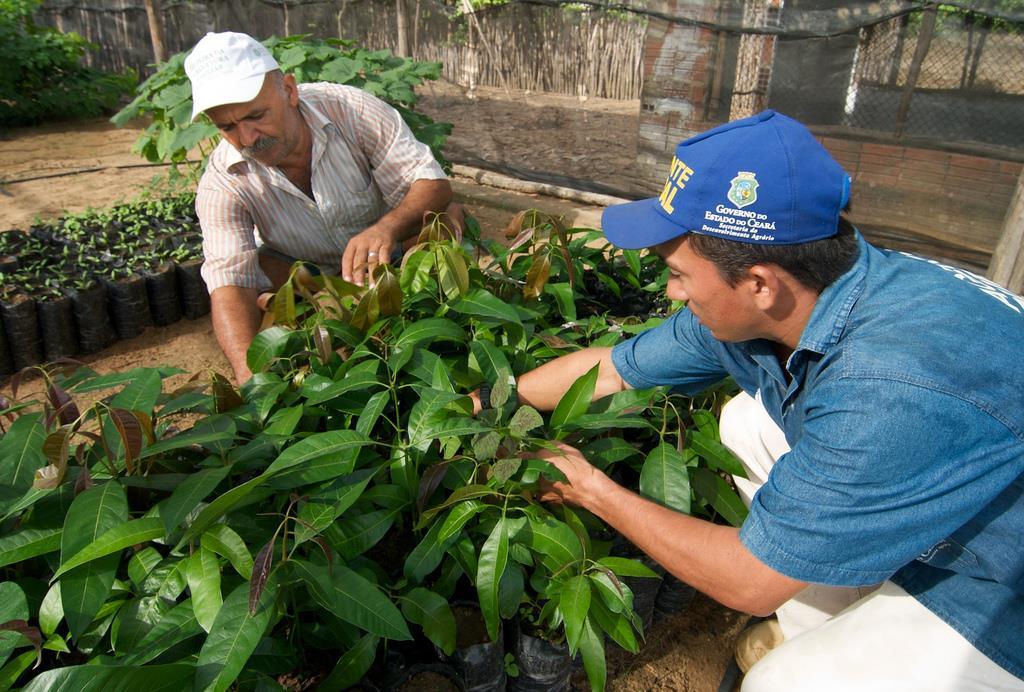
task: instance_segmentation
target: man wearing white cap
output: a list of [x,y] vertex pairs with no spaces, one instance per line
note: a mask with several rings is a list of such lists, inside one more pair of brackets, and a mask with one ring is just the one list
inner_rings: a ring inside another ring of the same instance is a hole
[[[730,376],[742,390],[722,411],[721,438],[745,465],[748,478],[736,480],[751,509],[739,528],[678,513],[618,485],[569,445],[539,452],[567,478],[542,487],[541,499],[580,505],[600,517],[680,579],[737,610],[764,616],[777,612],[776,636],[764,658],[751,657],[742,692],[949,692],[1024,689],[1024,375],[1019,352],[1024,339],[1024,299],[978,276],[917,257],[871,247],[841,215],[849,199],[849,178],[805,127],[780,113],[766,112],[709,130],[678,145],[661,196],[608,208],[601,222],[608,241],[622,248],[650,248],[663,258],[669,275],[667,295],[687,304],[658,326],[610,348],[589,348],[554,360],[517,378],[518,399],[550,411],[575,380],[599,365],[596,398],[629,388],[665,387],[696,394]],[[476,408],[489,403],[476,391]]]
[[250,377],[245,354],[259,327],[258,295],[282,283],[292,262],[299,259],[359,284],[370,280],[374,267],[400,249],[402,241],[417,233],[426,211],[443,212],[452,200],[451,185],[427,146],[417,141],[396,110],[358,88],[327,83],[297,84],[293,76],[282,73],[277,62],[263,45],[245,33],[207,33],[184,61],[193,92],[193,119],[205,112],[224,138],[212,154],[197,191],[196,206],[203,232],[205,261],[203,275],[211,294],[212,319],[217,339],[241,383]]

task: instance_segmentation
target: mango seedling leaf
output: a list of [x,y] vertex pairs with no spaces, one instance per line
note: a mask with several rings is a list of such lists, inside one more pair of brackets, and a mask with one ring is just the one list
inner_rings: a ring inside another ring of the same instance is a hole
[[373,271],[381,316],[395,316],[401,313],[403,295],[396,272],[390,264],[379,264]]
[[28,559],[49,553],[60,549],[62,529],[56,528],[52,529],[25,529],[10,535],[0,537],[0,567],[18,563]]
[[38,413],[21,415],[7,428],[7,432],[0,439],[0,487],[10,488],[12,497],[29,490],[32,485],[35,472],[46,464],[46,458],[41,448],[46,437],[46,431],[42,424],[42,415]]
[[195,667],[195,689],[222,692],[229,689],[240,673],[267,629],[274,611],[274,604],[277,595],[276,580],[270,579],[263,590],[254,613],[249,607],[249,583],[244,583],[235,588],[224,602],[200,651]]
[[731,486],[722,478],[712,471],[704,468],[691,468],[689,471],[691,484],[697,496],[710,503],[715,510],[727,521],[734,526],[740,526],[745,520],[749,510]]
[[423,512],[419,521],[416,526],[417,529],[422,528],[428,524],[438,512],[470,499],[482,498],[497,495],[495,490],[485,485],[472,484],[458,488],[443,502]]
[[577,651],[590,608],[591,596],[590,582],[585,575],[576,575],[568,579],[564,585],[560,594],[558,608],[565,625],[566,641],[572,654]]
[[360,574],[338,563],[328,572],[327,568],[294,559],[292,564],[300,578],[305,582],[315,600],[341,620],[348,622],[368,632],[387,638],[406,641],[412,639],[404,618],[398,608],[372,583]]
[[421,513],[424,511],[427,501],[444,479],[449,467],[449,462],[443,461],[430,465],[423,473],[419,485],[417,493],[417,510]]
[[135,519],[121,523],[108,529],[92,542],[83,547],[63,562],[52,578],[56,579],[77,567],[102,557],[116,553],[130,546],[161,538],[165,535],[162,521],[158,517]]
[[221,575],[219,561],[213,552],[205,548],[200,548],[189,558],[186,572],[189,589],[192,595],[192,606],[195,619],[205,632],[210,632],[217,615],[223,604],[223,597],[221,591]]
[[184,520],[227,476],[231,468],[227,466],[202,469],[189,475],[160,506],[160,516],[163,522],[167,534],[171,534]]
[[296,320],[296,313],[295,292],[294,287],[290,281],[283,284],[274,295],[272,306],[273,317],[276,325],[287,326],[295,326]]
[[290,344],[296,333],[284,327],[278,326],[273,326],[258,333],[253,339],[248,349],[246,358],[249,369],[254,373],[266,371],[278,359],[286,355],[290,349]]
[[526,542],[535,555],[539,556],[542,563],[553,573],[560,571],[568,566],[580,561],[584,558],[583,548],[577,536],[567,524],[552,517],[530,518]]
[[254,563],[252,556],[245,542],[238,533],[225,524],[214,524],[204,531],[200,540],[202,548],[213,552],[227,559],[238,574],[247,580],[251,579]]
[[[544,284],[544,292],[554,297],[557,309],[562,318],[569,322],[575,322],[577,319],[577,315],[574,291],[571,285],[567,283],[549,283]],[[569,345],[563,341],[564,347]]]
[[620,646],[631,653],[636,653],[639,647],[630,618],[627,612],[613,613],[602,600],[592,599],[589,618],[595,625],[597,630],[605,632],[614,641]]
[[699,429],[690,429],[687,434],[687,446],[707,461],[710,468],[722,471],[734,476],[745,478],[746,473],[739,459],[720,442],[708,436],[706,432]]
[[[22,639],[29,615],[29,608],[24,592],[20,586],[13,582],[1,582],[0,587],[0,624],[0,641],[0,667],[5,663],[13,651],[24,643]],[[31,643],[36,644],[37,648],[41,646],[41,636],[37,629]]]
[[579,640],[579,649],[582,655],[584,666],[592,692],[600,692],[605,689],[607,676],[604,641],[590,617],[584,621],[583,631]]
[[[66,514],[61,539],[61,564],[66,563],[74,556],[95,542],[108,531],[124,524],[128,519],[128,506],[124,490],[118,483],[111,481],[81,493],[74,499]],[[66,619],[73,639],[77,641],[86,633],[92,621],[108,598],[119,561],[119,555],[108,554],[95,560],[89,561],[60,579],[61,597]]]
[[244,403],[242,398],[231,382],[218,372],[211,372],[211,388],[214,400],[214,410],[218,413],[223,413],[231,411],[240,406]]
[[406,349],[412,346],[420,344],[425,341],[443,340],[464,343],[467,338],[464,329],[452,320],[445,318],[429,318],[409,323],[398,336],[394,344],[395,349]]
[[499,484],[503,484],[516,474],[522,465],[523,459],[519,457],[506,457],[497,461],[491,466],[490,477],[495,479]]
[[71,425],[79,418],[80,414],[77,406],[68,393],[63,388],[56,384],[51,382],[47,390],[47,399],[55,414],[60,425]]
[[471,369],[475,369],[480,375],[483,381],[487,383],[496,383],[503,374],[512,372],[511,368],[505,355],[495,344],[489,341],[476,339],[470,343],[471,353],[469,364]]
[[347,689],[360,681],[369,670],[376,657],[376,652],[380,637],[374,634],[366,634],[357,641],[355,645],[342,655],[329,675],[319,684],[317,689],[326,692],[333,692]]
[[188,599],[172,608],[150,629],[123,660],[124,665],[142,665],[156,658],[172,647],[188,639],[204,633],[193,612],[193,599]]
[[408,592],[402,599],[402,612],[409,621],[421,626],[427,638],[447,655],[454,654],[456,642],[456,622],[448,601],[438,593],[422,587],[417,587]]
[[632,577],[655,578],[660,576],[639,561],[628,558],[618,557],[605,557],[597,560],[598,564],[609,569],[618,577]]
[[440,564],[448,547],[454,542],[456,536],[450,535],[444,540],[439,539],[444,524],[438,522],[433,524],[424,537],[407,556],[403,568],[404,575],[414,583],[423,582]]
[[249,612],[250,616],[256,615],[264,589],[271,571],[275,539],[273,537],[259,552],[254,561],[252,577],[250,581],[249,602]]
[[126,692],[132,690],[145,690],[149,692],[179,692],[190,687],[196,670],[193,664],[176,663],[148,666],[79,665],[48,670],[35,677],[23,688],[22,692],[51,692],[55,690],[75,690],[79,692]]
[[472,291],[450,304],[450,308],[456,312],[489,320],[517,324],[521,322],[519,315],[513,307],[485,289],[481,288]]
[[451,245],[440,245],[440,253],[442,258],[441,271],[441,285],[446,297],[450,299],[465,295],[469,292],[470,282],[467,264],[463,256]]
[[600,365],[596,365],[575,381],[558,402],[551,416],[550,426],[564,436],[562,428],[585,413],[593,399],[598,378]]
[[545,245],[537,249],[533,254],[531,266],[527,273],[523,290],[523,296],[525,300],[532,300],[538,298],[542,293],[550,275],[551,263],[549,247]]
[[121,448],[124,453],[125,467],[129,474],[134,473],[134,467],[142,448],[142,427],[131,411],[118,408],[110,408],[107,413],[113,423],[121,442]]
[[641,471],[639,486],[641,494],[665,506],[687,514],[690,512],[690,502],[691,494],[689,473],[683,455],[672,445],[662,442],[648,454]]
[[481,548],[476,575],[476,583],[481,609],[491,641],[497,641],[500,618],[498,604],[500,583],[508,563],[508,529],[506,517],[502,516],[498,521]]

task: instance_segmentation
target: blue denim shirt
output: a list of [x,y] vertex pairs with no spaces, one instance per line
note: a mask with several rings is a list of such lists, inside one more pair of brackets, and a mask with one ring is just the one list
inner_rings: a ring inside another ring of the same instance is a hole
[[749,394],[759,393],[766,410],[784,431],[792,451],[780,457],[754,501],[739,536],[747,548],[765,563],[789,577],[820,584],[858,586],[892,579],[1006,670],[1024,679],[1024,301],[983,278],[910,255],[876,249],[862,240],[857,264],[821,294],[798,346],[785,365],[789,383],[767,341],[720,343],[685,308],[661,325],[616,346],[612,357],[619,374],[634,388],[668,385],[693,394],[729,375]]

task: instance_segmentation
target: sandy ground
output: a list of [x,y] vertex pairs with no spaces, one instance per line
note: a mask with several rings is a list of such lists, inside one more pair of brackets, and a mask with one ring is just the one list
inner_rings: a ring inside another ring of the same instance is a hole
[[[633,103],[582,101],[567,97],[485,90],[472,102],[457,99],[452,87],[442,85],[424,94],[423,111],[456,124],[451,146],[453,159],[459,151],[476,151],[478,155],[518,161],[529,168],[623,185],[622,171],[626,171],[635,155],[635,125],[628,125]],[[102,120],[8,131],[0,134],[0,229],[27,228],[35,218],[47,218],[126,200],[147,190],[157,169],[147,166],[130,150],[140,128],[115,129]],[[635,692],[650,690],[716,692],[746,618],[699,595],[687,611],[656,624],[648,634],[647,644],[638,656],[610,653],[608,689]],[[160,328],[150,328],[141,335],[80,359],[102,374],[141,366],[172,365],[188,372],[166,383],[169,389],[196,372],[215,371],[229,375],[229,366],[214,341],[209,317]],[[505,226],[514,209],[543,204],[545,199],[502,193],[504,204],[474,204],[473,185],[463,184],[469,208],[492,233]],[[22,392],[38,390],[38,381],[24,383]],[[473,149],[474,140],[484,144]],[[6,384],[0,390],[9,395]]]

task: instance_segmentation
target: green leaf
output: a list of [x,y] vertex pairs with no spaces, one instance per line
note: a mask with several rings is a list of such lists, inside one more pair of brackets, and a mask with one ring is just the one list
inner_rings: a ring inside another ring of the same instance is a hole
[[170,451],[186,448],[195,445],[203,445],[233,441],[236,437],[236,430],[232,427],[228,429],[198,428],[161,440],[143,449],[139,455],[139,459],[146,459]]
[[446,318],[427,318],[410,323],[398,336],[394,343],[394,349],[403,350],[426,341],[433,341],[439,339],[464,343],[467,337],[463,328],[453,321]]
[[299,544],[313,539],[335,520],[334,508],[328,505],[311,502],[303,502],[299,508],[297,515],[297,523],[294,534],[295,543]]
[[509,421],[508,425],[510,433],[519,438],[525,437],[528,432],[543,425],[543,419],[541,415],[537,410],[530,406],[525,405],[517,409],[515,413]]
[[420,583],[440,565],[447,549],[454,541],[457,534],[451,534],[444,540],[439,539],[445,524],[438,522],[433,524],[428,532],[412,551],[407,555],[403,569],[404,575],[413,582]]
[[158,369],[150,368],[143,368],[137,376],[114,397],[110,403],[112,407],[141,412],[151,417],[162,390],[162,382],[161,373]]
[[437,537],[438,541],[445,542],[449,539],[457,536],[467,522],[488,506],[483,503],[472,499],[468,499],[454,506],[441,524]]
[[339,536],[331,534],[329,538],[332,546],[347,560],[351,560],[377,544],[389,531],[405,507],[401,507],[379,510],[351,516],[346,516],[335,525]]
[[317,686],[318,692],[332,692],[349,688],[359,682],[369,670],[376,657],[376,652],[380,637],[374,634],[366,634],[356,642],[356,644],[342,655],[326,679]]
[[569,565],[580,561],[584,558],[583,547],[579,539],[568,525],[552,517],[546,517],[542,519],[531,518],[529,525],[530,529],[527,538],[527,543],[532,551],[551,572],[557,572]]
[[687,432],[687,447],[694,451],[705,460],[712,469],[723,471],[731,475],[746,478],[746,472],[738,458],[717,440],[710,437],[704,432],[699,429],[692,429]]
[[[67,511],[61,542],[61,563],[65,562],[109,531],[123,524],[128,518],[128,505],[123,488],[115,482],[108,482],[78,494]],[[92,621],[108,598],[119,561],[119,555],[110,554],[82,565],[61,579],[61,600],[72,637],[77,641],[86,633]]]
[[587,618],[584,624],[583,631],[579,641],[579,649],[582,655],[584,666],[592,692],[601,692],[605,690],[607,677],[604,641],[591,619]]
[[201,536],[201,547],[227,559],[238,574],[246,580],[251,578],[253,567],[253,558],[246,544],[239,534],[225,524],[215,524],[207,529]]
[[406,594],[402,600],[402,612],[409,621],[421,626],[427,638],[447,655],[453,655],[456,644],[456,624],[453,612],[447,600],[439,594],[425,588],[417,587]]
[[648,454],[641,471],[639,485],[641,494],[663,505],[681,512],[689,514],[691,493],[688,469],[682,454],[672,445],[662,442]]
[[595,365],[586,373],[575,381],[558,402],[551,416],[550,422],[552,429],[559,430],[586,412],[594,396],[599,372],[599,365]]
[[585,623],[590,609],[591,593],[590,583],[587,577],[583,575],[577,575],[568,579],[562,589],[559,599],[558,611],[561,615],[565,625],[566,639],[570,652],[575,655],[584,631]]
[[[21,587],[13,582],[1,582],[0,587],[0,623],[10,623],[14,621],[29,621],[29,609],[25,594]],[[0,630],[0,667],[5,663],[14,649],[29,642],[20,634],[9,630]]]
[[249,603],[249,583],[244,583],[235,588],[224,602],[200,651],[195,670],[195,690],[222,692],[230,687],[240,673],[270,624],[277,592],[275,579],[271,578],[266,584],[260,598],[255,614],[250,614]]
[[596,561],[601,565],[608,568],[619,577],[632,577],[655,578],[660,577],[655,572],[640,562],[629,558],[617,557],[605,557]]
[[544,292],[554,297],[560,315],[567,321],[576,321],[577,316],[574,292],[570,284],[566,283],[547,283],[544,288]]
[[278,326],[273,326],[256,334],[248,348],[246,358],[249,369],[254,373],[262,372],[266,370],[279,358],[286,356],[290,352],[292,340],[296,338],[297,332]]
[[17,418],[0,440],[0,488],[4,488],[0,498],[6,499],[8,495],[13,498],[27,491],[32,487],[35,471],[46,465],[46,458],[42,451],[43,442],[46,436],[46,431],[42,424],[42,414],[28,414]]
[[188,529],[179,541],[177,547],[183,546],[196,536],[200,535],[233,508],[266,482],[266,476],[262,475],[234,487],[224,493],[211,502],[199,512]]
[[378,420],[390,401],[390,390],[384,390],[376,393],[372,395],[365,405],[356,423],[356,432],[362,435],[370,436]]
[[158,517],[134,519],[109,529],[91,543],[84,547],[67,560],[63,561],[60,567],[54,575],[55,579],[75,568],[97,559],[120,551],[131,546],[164,537],[165,533],[162,521]]
[[53,529],[24,529],[16,533],[0,538],[0,567],[18,563],[31,558],[59,550],[61,546],[62,529],[57,528]]
[[508,562],[509,540],[507,519],[502,515],[481,548],[476,577],[476,583],[481,609],[491,641],[497,641],[500,619],[498,604],[500,583]]
[[73,690],[77,692],[136,692],[141,689],[150,692],[178,692],[190,688],[196,668],[191,664],[176,663],[150,666],[81,665],[54,669],[44,672],[34,678],[23,688],[21,692],[52,692],[58,690]]
[[192,601],[189,599],[171,609],[149,631],[123,659],[124,665],[141,665],[153,660],[174,646],[188,639],[204,633],[194,615]]
[[231,467],[221,467],[202,469],[189,475],[160,506],[160,514],[167,534],[171,534],[195,508],[203,500],[227,477]]
[[376,586],[361,575],[342,565],[335,564],[328,573],[327,568],[300,561],[293,561],[294,568],[309,588],[312,596],[319,604],[340,619],[366,631],[386,638],[405,641],[412,639],[405,621],[397,607]]
[[517,324],[521,322],[519,315],[510,305],[485,289],[479,288],[456,301],[449,303],[450,308],[455,312],[501,322],[508,322]]
[[470,367],[478,371],[484,382],[491,383],[497,382],[503,374],[512,372],[511,368],[505,355],[495,344],[489,341],[476,339],[470,343],[471,352]]
[[697,496],[710,503],[715,510],[727,521],[734,526],[741,526],[748,515],[748,509],[732,487],[722,478],[712,471],[704,468],[690,468],[690,480]]
[[287,449],[273,461],[261,476],[268,477],[293,467],[330,456],[340,455],[353,449],[357,450],[372,443],[367,437],[351,430],[335,430],[312,435],[298,442]]
[[209,633],[223,604],[223,597],[221,591],[221,580],[220,565],[215,554],[206,548],[201,548],[188,559],[188,565],[186,573],[189,589],[192,595],[193,609],[197,621],[204,630]]

